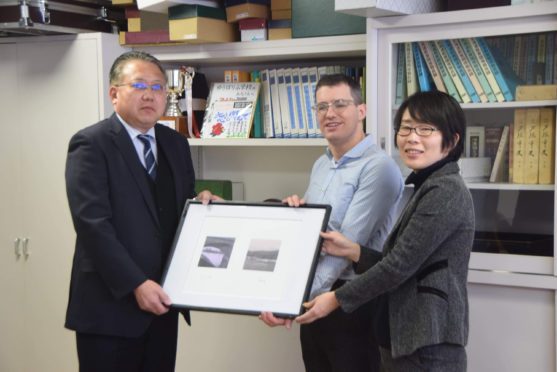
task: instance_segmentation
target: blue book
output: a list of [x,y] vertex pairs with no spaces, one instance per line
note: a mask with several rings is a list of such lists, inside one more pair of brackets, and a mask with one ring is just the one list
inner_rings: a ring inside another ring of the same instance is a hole
[[554,55],[555,51],[554,47],[555,39],[555,32],[549,32],[546,36],[546,45],[545,68],[545,77],[544,84],[553,84]]
[[398,45],[397,71],[396,84],[396,91],[395,104],[401,104],[407,96],[406,86],[406,80],[405,57],[405,46],[403,42]]
[[462,82],[472,102],[479,103],[480,99],[467,73],[451,43],[447,40],[443,40],[442,42]]
[[307,137],[307,125],[305,113],[306,112],[303,95],[302,88],[302,84],[300,78],[300,68],[292,68],[292,83],[294,91],[294,97],[297,109],[296,111],[298,127],[298,137],[303,138]]
[[275,137],[273,122],[273,118],[271,98],[271,92],[269,82],[269,71],[266,69],[260,71],[261,84],[260,93],[262,107],[261,107],[264,129],[263,131],[266,138],[270,138]]
[[416,42],[412,42],[412,48],[414,56],[414,60],[418,77],[419,87],[420,85],[420,91],[431,91],[431,83],[430,85],[431,78],[427,66],[423,57],[421,53],[418,45]]
[[510,64],[506,62],[504,57],[497,48],[490,49],[487,43],[483,37],[478,37],[476,39],[483,53],[500,88],[503,95],[507,101],[513,101],[515,97],[516,87],[522,83],[518,77],[514,73]]
[[437,47],[433,41],[429,41],[433,55],[436,64],[444,84],[447,90],[447,93],[457,100],[458,102],[462,102],[462,100],[453,81],[448,72],[440,54]]
[[298,138],[298,130],[296,113],[297,109],[296,104],[294,98],[294,89],[292,83],[292,77],[290,69],[285,69],[284,74],[284,82],[286,90],[288,106],[289,117],[290,121],[290,136],[294,138]]
[[312,107],[314,103],[314,99],[312,87],[310,83],[310,76],[313,76],[313,81],[317,79],[317,67],[311,67],[309,68],[301,68],[300,72],[303,94],[304,101],[304,105],[306,110],[307,128],[307,136],[311,138],[315,138],[319,129],[317,128],[316,121]]
[[479,63],[470,45],[466,39],[459,39],[459,43],[472,67],[489,102],[496,102],[497,100],[486,77],[483,72]]

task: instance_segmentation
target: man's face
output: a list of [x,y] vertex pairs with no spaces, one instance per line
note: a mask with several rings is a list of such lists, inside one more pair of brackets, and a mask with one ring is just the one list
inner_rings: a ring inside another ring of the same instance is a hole
[[337,101],[337,105],[331,105],[325,110],[317,110],[317,118],[321,132],[326,139],[331,143],[335,145],[344,145],[353,142],[359,142],[362,131],[359,123],[365,118],[366,112],[365,104],[356,105],[352,98],[349,86],[345,84],[341,84],[334,86],[323,86],[318,89],[316,93],[316,106],[324,106]]
[[[115,110],[122,118],[128,124],[144,133],[155,125],[157,121],[163,115],[166,105],[166,91],[156,91],[150,88],[152,85],[157,84],[165,86],[165,79],[163,74],[155,64],[140,60],[131,60],[124,65],[122,69],[121,80],[118,84],[110,87],[109,94]],[[147,84],[148,88],[143,90],[135,88],[131,85],[133,83],[143,83]]]

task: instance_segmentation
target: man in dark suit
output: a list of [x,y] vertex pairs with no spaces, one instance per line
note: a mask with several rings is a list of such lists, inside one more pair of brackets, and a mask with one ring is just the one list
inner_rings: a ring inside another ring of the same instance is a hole
[[[166,104],[166,82],[164,70],[159,61],[150,55],[142,52],[128,52],[118,57],[111,68],[109,93],[115,112],[111,117],[78,132],[70,140],[66,168],[67,195],[77,237],[72,271],[69,300],[65,326],[76,331],[77,350],[81,371],[173,371],[175,366],[178,315],[176,311],[169,308],[171,301],[159,284],[183,207],[187,199],[195,197],[194,185],[195,177],[188,143],[185,137],[173,130],[156,123],[163,114]],[[204,190],[196,197],[205,201],[221,199]],[[189,312],[183,313],[189,324]]]

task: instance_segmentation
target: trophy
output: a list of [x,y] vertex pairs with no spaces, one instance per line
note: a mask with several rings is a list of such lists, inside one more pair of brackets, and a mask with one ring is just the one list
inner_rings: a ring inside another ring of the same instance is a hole
[[[169,96],[165,113],[159,122],[168,126],[174,129],[190,138],[199,137],[199,132],[193,118],[192,99],[192,84],[195,71],[193,67],[185,67],[183,66],[179,69],[167,69],[165,72],[167,83],[167,89]],[[178,104],[178,98],[185,90],[185,98],[187,118],[182,115],[182,111]]]

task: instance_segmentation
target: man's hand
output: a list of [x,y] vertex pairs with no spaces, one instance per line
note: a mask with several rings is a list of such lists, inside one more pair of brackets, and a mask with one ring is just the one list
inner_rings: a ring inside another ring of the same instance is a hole
[[327,232],[321,232],[320,234],[323,239],[322,248],[323,252],[336,256],[346,257],[355,262],[359,261],[361,252],[361,248],[359,244],[353,242],[348,239],[340,233],[335,231],[329,231]]
[[310,323],[318,319],[326,316],[334,310],[340,306],[335,296],[334,292],[328,292],[315,297],[312,301],[304,303],[303,305],[308,311],[301,315],[295,318],[296,322],[300,324],[305,324]]
[[287,329],[291,329],[292,323],[292,319],[277,318],[270,312],[263,312],[259,315],[259,319],[261,320],[270,327],[283,326]]
[[208,205],[211,200],[215,200],[221,201],[225,200],[217,195],[212,194],[209,190],[203,190],[197,195],[196,199],[202,201],[203,205]]
[[289,206],[294,207],[298,207],[301,205],[306,204],[306,200],[303,198],[300,199],[298,195],[294,194],[294,195],[288,197],[282,200],[283,203],[287,203]]
[[169,309],[171,303],[170,299],[159,284],[151,280],[146,280],[133,291],[139,306],[142,310],[154,313],[154,314],[159,315],[165,314]]

